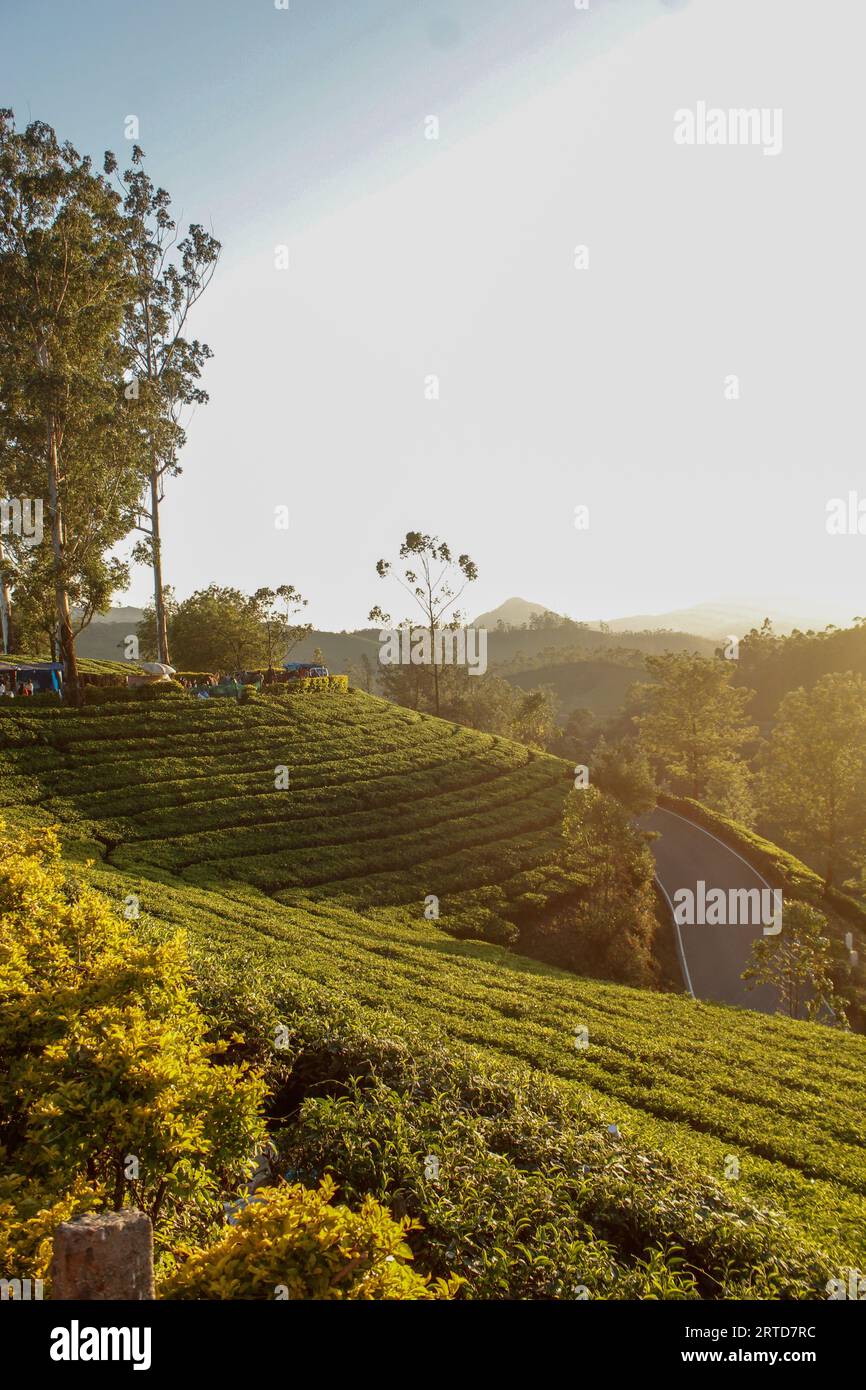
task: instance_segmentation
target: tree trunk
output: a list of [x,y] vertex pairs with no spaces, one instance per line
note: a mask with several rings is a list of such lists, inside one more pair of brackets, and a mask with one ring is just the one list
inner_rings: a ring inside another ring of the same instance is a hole
[[60,658],[64,666],[64,696],[71,704],[77,704],[79,696],[79,679],[69,603],[64,572],[64,531],[62,505],[59,492],[59,468],[57,435],[53,423],[49,426],[48,451],[48,474],[52,545],[54,562],[55,596],[59,629]]
[[13,641],[11,589],[5,563],[5,558],[2,540],[0,540],[0,629],[2,629],[2,649],[4,654],[8,654],[14,651]]
[[435,713],[438,717],[440,711],[439,678],[435,638],[435,627],[431,624],[430,630],[434,683],[434,699]]
[[170,665],[170,659],[167,628],[167,620],[163,588],[159,507],[159,477],[155,465],[151,470],[150,482],[151,494],[151,542],[157,651],[157,661]]

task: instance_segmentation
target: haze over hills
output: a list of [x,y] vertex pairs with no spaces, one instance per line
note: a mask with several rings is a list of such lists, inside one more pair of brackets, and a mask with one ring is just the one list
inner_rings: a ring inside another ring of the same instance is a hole
[[833,623],[843,626],[849,625],[855,615],[849,611],[851,605],[801,603],[793,600],[768,598],[757,602],[725,599],[693,605],[687,608],[656,614],[631,615],[610,619],[607,625],[612,632],[659,630],[685,631],[710,638],[722,638],[730,634],[741,636],[753,628],[759,628],[766,617],[770,618],[777,633],[785,636],[796,628],[803,630],[821,630]]
[[[731,634],[741,637],[769,616],[777,633],[786,635],[796,628],[821,630],[831,623],[848,626],[855,614],[842,612],[841,606],[801,603],[788,599],[767,599],[756,602],[725,598],[655,614],[637,614],[586,623],[583,634],[575,634],[574,630],[552,628],[530,631],[528,625],[533,614],[560,616],[544,605],[513,595],[497,607],[477,615],[472,622],[475,627],[487,629],[491,635],[490,662],[511,661],[519,651],[528,657],[543,649],[566,645],[572,648],[578,642],[588,648],[628,645],[641,650],[661,650],[658,640],[647,645],[646,641],[623,642],[628,633],[671,633],[671,650],[690,648],[711,656],[713,645]],[[135,632],[143,616],[143,609],[130,605],[114,607],[95,617],[78,639],[78,650],[83,657],[106,660],[122,660],[125,639]],[[342,670],[348,662],[357,664],[365,654],[375,664],[378,658],[377,629],[338,632],[316,629],[292,654],[299,659],[311,659],[318,646],[332,667]],[[499,621],[511,628],[512,632],[496,634]],[[692,643],[685,640],[689,635],[699,639]]]
[[[496,631],[496,622],[506,604],[486,616],[487,622],[476,621],[474,625],[489,630],[488,659],[491,667],[520,658],[536,658],[540,653],[557,649],[572,651],[577,647],[589,654],[616,647],[631,648],[649,653],[665,650],[694,650],[706,656],[713,655],[715,641],[685,631],[665,633],[664,637],[644,632],[633,635],[627,630],[614,632],[602,631],[596,623],[580,629],[564,626],[533,630],[517,627],[501,632]],[[368,628],[349,632],[338,632],[316,629],[291,651],[293,660],[312,660],[318,647],[332,670],[345,671],[350,664],[356,668],[365,656],[376,669],[379,663],[379,629]],[[126,607],[111,610],[97,618],[80,634],[76,646],[80,656],[100,660],[123,660],[125,639],[135,632],[143,614],[141,609]],[[526,608],[531,612],[539,611],[527,603]]]
[[[617,633],[656,631],[687,633],[716,640],[731,634],[741,636],[754,627],[759,627],[768,616],[778,634],[787,634],[794,630],[821,630],[832,623],[848,626],[855,615],[849,611],[851,604],[816,603],[781,597],[766,597],[757,601],[723,598],[655,614],[632,614],[600,621],[588,621],[587,626],[594,631],[602,629]],[[513,625],[528,624],[532,614],[552,614],[555,610],[514,596],[496,608],[479,615],[474,621],[476,626],[494,628],[499,621]]]

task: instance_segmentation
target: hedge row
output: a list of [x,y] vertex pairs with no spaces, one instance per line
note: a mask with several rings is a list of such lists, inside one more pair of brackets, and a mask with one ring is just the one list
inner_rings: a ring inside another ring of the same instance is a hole
[[96,705],[108,703],[134,703],[185,694],[182,687],[173,681],[157,681],[151,684],[136,686],[84,686],[84,701],[86,705]]
[[330,675],[326,677],[304,677],[294,678],[287,682],[263,688],[261,693],[273,697],[290,696],[298,693],[315,691],[320,692],[347,692],[349,688],[348,675]]

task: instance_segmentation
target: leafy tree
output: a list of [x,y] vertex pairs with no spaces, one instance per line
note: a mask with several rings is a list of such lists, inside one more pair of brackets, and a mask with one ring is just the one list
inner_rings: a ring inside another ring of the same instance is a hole
[[351,683],[359,687],[369,694],[374,692],[376,683],[376,671],[367,653],[362,653],[359,664],[349,663],[347,667]]
[[776,636],[766,620],[760,630],[754,630],[741,640],[735,682],[753,688],[756,693],[750,705],[750,713],[759,720],[771,720],[784,696],[799,687],[811,688],[823,675],[834,672],[853,672],[866,676],[866,617],[854,617],[850,627],[839,629],[832,625],[820,632],[793,630],[788,636]]
[[[525,691],[489,671],[482,676],[471,675],[466,668],[456,665],[443,665],[439,671],[439,713],[441,717],[474,729],[522,741],[533,748],[546,749],[556,740],[557,732],[554,720],[556,697],[550,688]],[[409,664],[405,665],[387,665],[380,668],[380,682],[383,695],[393,702],[415,710],[435,711],[436,692],[432,666]]]
[[512,721],[512,736],[518,741],[538,750],[545,750],[553,738],[556,730],[555,714],[558,701],[554,690],[549,685],[531,690],[518,692],[516,709]]
[[644,712],[639,718],[640,743],[661,773],[673,780],[676,788],[697,799],[705,795],[713,777],[715,787],[726,776],[742,778],[742,748],[757,735],[757,729],[748,723],[745,712],[751,692],[732,685],[734,663],[722,660],[708,660],[687,652],[646,657],[646,665],[655,682],[642,688]]
[[653,861],[644,836],[633,828],[629,813],[616,800],[592,786],[569,793],[563,815],[562,869],[582,887],[579,900],[553,909],[535,936],[545,958],[579,973],[639,985],[653,984],[655,974],[651,948],[656,926],[653,892]]
[[589,766],[592,752],[600,740],[599,722],[591,710],[584,708],[576,708],[567,715],[563,724],[557,731],[549,746],[549,751],[575,764],[584,764]]
[[754,826],[756,818],[755,800],[752,774],[747,764],[740,759],[716,765],[709,775],[703,799],[707,806],[728,818],[748,827]]
[[[168,590],[166,608],[175,663],[179,669],[203,671],[254,669],[273,664],[310,632],[310,624],[298,623],[295,619],[307,602],[292,585],[284,585],[275,590],[263,588],[248,596],[235,588],[211,585],[206,589],[198,591],[182,602],[177,602]],[[145,656],[154,655],[157,648],[155,611],[152,606],[145,611],[145,619],[139,627],[140,645]]]
[[116,195],[69,143],[61,145],[49,125],[35,121],[18,133],[10,110],[0,112],[0,466],[5,474],[12,465],[29,496],[46,498],[50,525],[51,585],[56,609],[59,645],[71,698],[77,695],[77,672],[70,594],[76,584],[87,590],[92,578],[105,579],[100,557],[125,534],[128,510],[137,490],[141,463],[141,441],[123,399],[122,380],[128,361],[120,340],[121,318],[130,287],[128,255]]
[[[126,236],[132,261],[133,283],[124,318],[124,335],[131,378],[128,388],[146,441],[146,482],[136,514],[136,527],[145,537],[136,547],[132,558],[152,566],[157,660],[169,664],[170,656],[163,575],[160,512],[166,479],[181,472],[178,457],[187,437],[180,421],[184,409],[209,400],[199,383],[203,366],[212,353],[208,345],[186,335],[189,315],[213,278],[221,248],[219,242],[199,225],[191,224],[184,239],[177,241],[177,225],[170,215],[170,197],[164,189],[155,187],[143,167],[144,152],[135,144],[132,153],[132,166],[120,180]],[[105,153],[105,173],[116,173],[118,166],[113,152]]]
[[0,835],[0,989],[4,1002],[0,1031],[0,1256],[4,1275],[26,1267],[41,1277],[47,1272],[53,1230],[58,1221],[87,1210],[135,1206],[147,1212],[162,1235],[175,1228],[204,1233],[216,1218],[223,1194],[235,1191],[244,1178],[251,1153],[264,1139],[264,1084],[243,1065],[213,1064],[223,1045],[207,1041],[208,1024],[193,1000],[186,950],[181,936],[155,946],[142,940],[99,893],[66,877],[54,832],[41,830]]
[[749,963],[741,976],[750,990],[759,985],[771,985],[779,991],[781,1012],[793,1018],[819,1019],[822,1014],[830,1016],[838,1026],[847,1027],[844,1001],[837,995],[832,975],[832,947],[826,934],[827,918],[805,903],[794,902],[784,906],[781,930],[778,934],[758,937],[753,943]]
[[823,676],[811,690],[797,689],[785,696],[779,708],[759,784],[763,811],[794,845],[810,855],[818,855],[826,886],[832,886],[844,864],[863,855],[866,846],[866,679],[851,673],[833,673]]
[[603,736],[596,745],[591,764],[591,779],[594,784],[615,798],[632,815],[640,815],[655,805],[657,792],[655,781],[646,752],[632,739],[608,743]]
[[[55,661],[60,659],[56,610],[54,598],[52,556],[45,547],[39,547],[17,574],[15,586],[14,628],[18,646],[14,650],[32,653],[47,651]],[[96,549],[84,556],[68,586],[71,627],[74,639],[88,626],[97,612],[104,611],[109,605],[113,594],[128,583],[128,566],[115,557],[107,557]]]
[[[423,624],[430,636],[435,713],[440,714],[440,669],[437,657],[436,632],[444,629],[455,630],[461,626],[462,614],[454,607],[469,583],[477,580],[477,567],[466,553],[454,559],[448,543],[420,532],[408,532],[399,550],[399,558],[403,565],[403,574],[397,576],[399,583],[417,604],[422,614]],[[392,617],[377,605],[370,611],[369,619],[388,627]],[[379,578],[386,578],[393,573],[393,563],[380,558],[376,567]]]
[[515,737],[514,726],[521,694],[511,683],[489,672],[478,678],[462,668],[450,667],[442,670],[442,712],[444,717],[474,729],[506,737]]
[[293,649],[308,636],[312,629],[312,624],[297,621],[299,615],[308,602],[293,586],[284,584],[275,589],[261,588],[253,594],[253,602],[261,615],[260,619],[265,635],[267,666],[273,666],[275,659],[286,659]]

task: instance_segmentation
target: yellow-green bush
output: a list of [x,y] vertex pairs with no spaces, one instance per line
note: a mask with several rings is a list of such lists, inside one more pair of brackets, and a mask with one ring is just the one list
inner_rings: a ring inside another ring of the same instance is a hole
[[179,935],[157,946],[143,942],[99,893],[68,879],[58,861],[57,836],[49,829],[8,836],[0,823],[0,1175],[0,1274],[45,1276],[52,1232],[57,1222],[83,1211],[132,1205],[147,1212],[164,1239],[173,1231],[209,1230],[224,1193],[235,1191],[243,1180],[252,1148],[263,1139],[263,1082],[244,1066],[214,1065],[220,1046],[206,1041],[207,1023],[191,996],[185,940]]
[[432,1283],[409,1267],[413,1255],[404,1237],[420,1224],[406,1217],[397,1223],[384,1206],[368,1195],[357,1212],[332,1202],[337,1186],[326,1176],[316,1190],[294,1183],[260,1191],[211,1247],[191,1253],[161,1289],[162,1296],[173,1299],[207,1299],[424,1300],[453,1297],[461,1281],[454,1279]]
[[325,676],[292,677],[288,681],[266,687],[267,692],[280,695],[316,692],[323,693],[343,693],[348,691],[349,683],[347,675],[334,674]]

